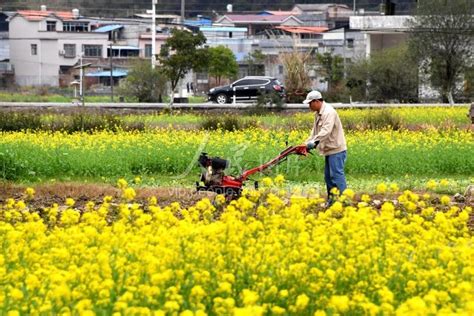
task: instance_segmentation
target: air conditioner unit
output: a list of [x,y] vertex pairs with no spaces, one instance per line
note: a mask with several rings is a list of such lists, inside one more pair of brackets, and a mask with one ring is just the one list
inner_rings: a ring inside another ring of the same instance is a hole
[[59,56],[64,56],[65,55],[65,51],[63,50],[59,50]]

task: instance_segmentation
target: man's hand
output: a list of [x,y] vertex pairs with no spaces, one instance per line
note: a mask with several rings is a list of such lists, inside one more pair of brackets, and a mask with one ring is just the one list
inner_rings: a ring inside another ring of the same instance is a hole
[[317,142],[308,142],[306,145],[307,150],[311,150],[317,147],[319,143],[319,141],[315,141]]

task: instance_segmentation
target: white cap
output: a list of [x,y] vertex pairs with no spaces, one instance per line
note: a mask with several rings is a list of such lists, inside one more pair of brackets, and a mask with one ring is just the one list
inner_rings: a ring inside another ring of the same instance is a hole
[[321,92],[314,90],[308,93],[306,98],[303,102],[304,104],[308,104],[309,103],[313,100],[323,99],[322,98]]

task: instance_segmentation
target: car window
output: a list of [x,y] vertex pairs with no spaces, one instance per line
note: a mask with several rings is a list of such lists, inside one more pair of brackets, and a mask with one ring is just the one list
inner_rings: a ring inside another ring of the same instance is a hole
[[264,85],[268,83],[270,81],[268,80],[258,79],[254,79],[251,84],[254,85]]
[[236,86],[245,86],[250,85],[251,80],[241,80],[239,81],[234,83],[233,85]]

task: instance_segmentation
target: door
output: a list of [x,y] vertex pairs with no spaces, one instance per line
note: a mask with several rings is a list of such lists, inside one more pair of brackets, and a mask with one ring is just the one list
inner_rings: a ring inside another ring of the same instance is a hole
[[251,80],[245,79],[241,79],[243,80],[236,81],[232,86],[235,91],[236,99],[239,100],[248,99],[249,97],[249,85],[251,82]]
[[265,92],[265,87],[269,82],[269,80],[263,79],[252,79],[249,85],[249,89],[247,90],[247,94],[250,99],[257,99],[259,95],[264,94]]

